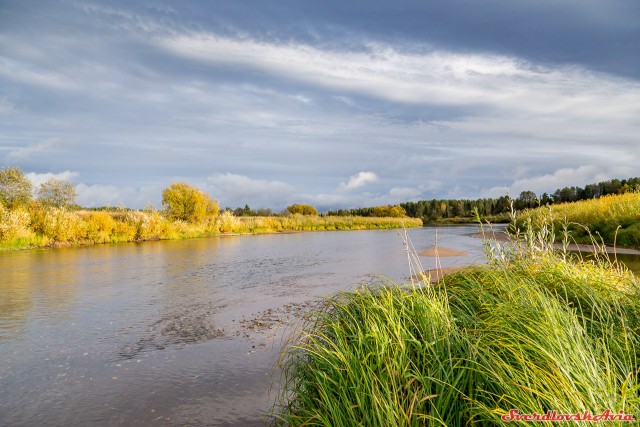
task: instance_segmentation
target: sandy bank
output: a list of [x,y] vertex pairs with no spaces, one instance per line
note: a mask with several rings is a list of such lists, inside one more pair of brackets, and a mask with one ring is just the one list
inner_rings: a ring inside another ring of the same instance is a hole
[[[439,282],[444,276],[457,272],[468,267],[445,267],[443,268],[437,268],[423,271],[423,273],[430,279],[430,283],[434,284]],[[414,279],[422,280],[422,278],[414,277]]]
[[467,252],[445,247],[429,248],[423,251],[418,254],[419,256],[430,257],[448,257],[467,256],[468,254]]

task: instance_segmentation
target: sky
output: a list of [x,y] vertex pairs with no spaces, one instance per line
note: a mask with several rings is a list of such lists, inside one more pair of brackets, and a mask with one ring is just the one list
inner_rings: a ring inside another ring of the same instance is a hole
[[161,206],[162,189],[180,180],[202,188],[220,201],[221,206],[282,209],[292,203],[311,203],[321,210],[379,205],[437,198],[517,197],[521,191],[552,192],[558,188],[640,175],[640,3],[636,0],[427,0],[405,1],[351,0],[214,0],[148,1],[0,0],[0,166],[20,166],[36,185],[56,176],[76,183],[81,206]]

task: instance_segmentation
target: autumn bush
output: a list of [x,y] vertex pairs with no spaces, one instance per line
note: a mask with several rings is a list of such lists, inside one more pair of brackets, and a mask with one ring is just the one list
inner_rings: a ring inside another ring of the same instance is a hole
[[195,187],[183,182],[172,184],[162,192],[162,202],[167,217],[173,220],[180,220],[195,223],[200,223],[211,217],[216,217],[219,212],[219,204],[208,194]]
[[116,227],[116,222],[110,214],[106,212],[90,212],[83,218],[87,224],[86,231],[86,236],[87,240],[93,243],[106,243],[112,241],[112,236],[114,235],[114,231]]
[[30,223],[30,216],[27,210],[20,209],[10,210],[4,207],[0,203],[0,241],[4,240],[8,240],[25,237],[29,236],[32,232],[29,227]]

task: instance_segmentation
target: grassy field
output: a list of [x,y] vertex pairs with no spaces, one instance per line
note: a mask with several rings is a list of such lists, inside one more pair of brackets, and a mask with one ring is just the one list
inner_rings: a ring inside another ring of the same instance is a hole
[[[562,414],[620,412],[638,416],[640,411],[639,385],[640,329],[640,281],[636,276],[603,258],[593,262],[584,262],[552,251],[547,236],[536,234],[529,241],[509,248],[494,247],[487,252],[492,262],[486,266],[473,267],[448,276],[436,286],[399,286],[392,283],[380,283],[378,287],[366,287],[355,293],[344,293],[331,298],[308,319],[302,332],[287,349],[282,362],[285,386],[274,412],[276,425],[307,426],[487,426],[513,424],[503,421],[502,416],[517,408],[521,414],[542,414],[555,410]],[[598,425],[634,425],[609,420]],[[585,421],[573,425],[593,425]],[[531,425],[525,421],[515,425]]]
[[597,199],[554,205],[549,208],[543,207],[523,212],[518,215],[518,223],[522,224],[529,221],[534,225],[551,218],[554,225],[554,232],[558,240],[562,239],[563,225],[567,227],[570,237],[578,243],[589,243],[591,239],[590,235],[595,236],[606,244],[616,244],[623,247],[640,248],[640,193],[625,193],[627,194],[604,196]]
[[159,212],[122,210],[118,211],[72,211],[61,208],[45,208],[36,205],[28,208],[8,210],[0,206],[0,250],[10,250],[37,247],[79,245],[203,237],[229,233],[269,233],[297,231],[352,230],[415,227],[423,225],[420,220],[411,218],[335,217],[292,215],[268,217],[236,217],[227,212],[203,222],[195,224],[179,221],[171,221]]

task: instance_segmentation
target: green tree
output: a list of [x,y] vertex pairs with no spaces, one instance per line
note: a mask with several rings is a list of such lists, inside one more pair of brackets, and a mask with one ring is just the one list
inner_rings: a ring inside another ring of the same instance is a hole
[[55,178],[52,178],[38,186],[37,193],[38,200],[44,204],[59,207],[67,206],[75,203],[77,194],[75,185],[67,181]]
[[23,171],[18,167],[5,167],[0,172],[0,203],[9,208],[27,204],[32,200],[32,196],[33,186],[31,182],[25,175]]
[[304,204],[295,204],[287,207],[287,211],[292,214],[300,214],[304,215],[317,216],[318,214],[316,208],[310,205]]
[[179,182],[169,185],[162,193],[162,203],[168,217],[174,220],[181,220],[193,223],[202,222],[207,218],[217,216],[219,212],[219,206],[217,201],[212,199],[210,195],[193,186],[183,182]]

